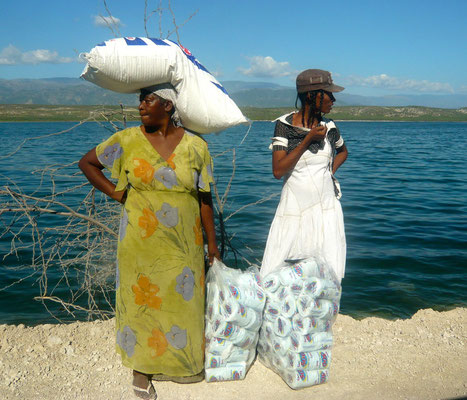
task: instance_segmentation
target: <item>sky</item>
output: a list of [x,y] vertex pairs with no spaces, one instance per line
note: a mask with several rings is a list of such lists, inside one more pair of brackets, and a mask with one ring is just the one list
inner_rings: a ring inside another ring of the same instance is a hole
[[[297,73],[309,68],[318,68],[331,71],[335,83],[346,87],[346,93],[372,96],[403,94],[467,94],[467,0],[332,0],[320,1],[234,0],[105,0],[79,0],[55,1],[23,0],[19,2],[0,0],[0,79],[67,77],[79,77],[85,64],[79,60],[78,54],[90,51],[96,44],[114,37],[133,36],[167,37],[180,43],[194,54],[202,64],[222,82],[235,80],[268,82],[293,87]],[[157,12],[150,17],[145,27],[145,3],[148,13],[162,7],[161,17]],[[178,33],[174,31],[173,15],[179,28]],[[110,15],[114,19],[109,29]]]

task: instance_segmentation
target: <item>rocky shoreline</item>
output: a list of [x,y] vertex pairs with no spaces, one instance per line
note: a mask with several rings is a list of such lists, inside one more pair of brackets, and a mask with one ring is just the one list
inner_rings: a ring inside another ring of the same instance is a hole
[[[330,381],[326,384],[296,391],[289,388],[280,377],[256,361],[244,381],[213,383],[179,384],[168,382],[156,382],[156,389],[160,400],[243,399],[344,399],[450,399],[467,397],[467,308],[457,308],[446,312],[437,312],[430,309],[418,311],[411,319],[390,321],[378,318],[368,318],[359,321],[344,315],[339,316],[334,326],[335,341]],[[43,400],[76,399],[134,399],[130,385],[131,372],[122,366],[114,350],[114,320],[109,321],[79,322],[63,325],[39,325],[35,327],[26,327],[22,325],[0,325],[0,398],[5,400],[14,399],[39,399]]]

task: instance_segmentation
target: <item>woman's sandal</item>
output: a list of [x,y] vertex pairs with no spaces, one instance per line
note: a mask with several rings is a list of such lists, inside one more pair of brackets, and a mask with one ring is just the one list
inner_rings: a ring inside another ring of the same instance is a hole
[[148,385],[146,389],[141,388],[135,385],[133,385],[133,391],[135,395],[139,398],[147,400],[156,400],[157,398],[157,394],[153,385],[151,381],[148,381]]
[[133,391],[135,395],[139,398],[146,400],[156,400],[157,398],[157,394],[153,385],[150,378],[146,375],[147,382],[147,386],[145,389],[140,387],[135,383],[135,379],[133,379]]

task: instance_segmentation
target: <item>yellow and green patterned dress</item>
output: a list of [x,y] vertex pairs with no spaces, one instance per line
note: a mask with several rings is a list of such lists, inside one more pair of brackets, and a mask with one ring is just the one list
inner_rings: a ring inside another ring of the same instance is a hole
[[116,133],[95,148],[99,161],[111,171],[112,177],[118,180],[116,191],[128,189],[120,224],[117,259],[116,324],[117,353],[121,354],[123,365],[146,374],[161,374],[180,377],[196,375],[202,371],[204,359],[204,262],[203,239],[197,191],[209,192],[212,179],[212,161],[205,141],[196,135],[186,132],[169,159],[164,160],[147,139],[139,127],[134,127]]

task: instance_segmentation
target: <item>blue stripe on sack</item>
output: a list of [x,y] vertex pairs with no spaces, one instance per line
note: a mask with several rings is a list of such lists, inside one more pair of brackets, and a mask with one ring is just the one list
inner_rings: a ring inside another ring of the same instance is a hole
[[205,72],[210,74],[208,70],[192,55],[191,56],[185,53],[184,53],[187,57],[196,67]]
[[218,88],[224,93],[228,96],[228,93],[225,88],[221,85],[217,83],[211,81],[212,85],[213,84]]
[[171,40],[169,40],[173,43],[178,46],[184,55],[199,69],[209,74],[211,73],[191,54],[187,54],[179,44]]
[[167,44],[164,40],[157,38],[147,38],[157,45],[160,45],[169,46],[169,44]]
[[125,37],[124,40],[125,40],[127,45],[141,45],[145,46],[148,44],[142,40],[143,39],[137,37],[131,38]]
[[[209,74],[209,75],[213,75],[212,74],[191,54],[187,54],[179,44],[175,42],[170,40],[173,43],[178,46],[184,55],[199,69]],[[214,85],[225,94],[229,96],[225,88],[221,85],[212,81],[210,82]]]
[[104,42],[102,42],[96,45],[97,46],[106,46],[106,43]]

